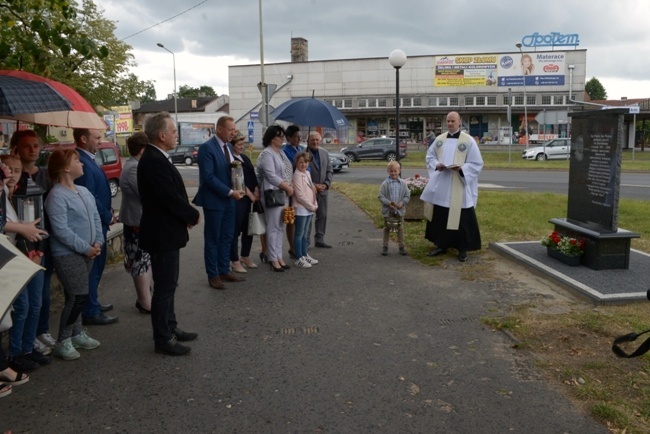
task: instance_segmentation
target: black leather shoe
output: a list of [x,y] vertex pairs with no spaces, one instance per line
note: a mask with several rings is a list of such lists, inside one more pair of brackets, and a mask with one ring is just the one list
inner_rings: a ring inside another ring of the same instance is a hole
[[163,344],[155,346],[155,352],[160,354],[164,354],[172,356],[180,356],[188,354],[192,349],[177,343],[176,337],[171,337],[173,338]]
[[99,315],[92,317],[86,317],[82,318],[82,325],[106,325],[113,324],[118,322],[118,318],[105,315],[101,312]]
[[458,257],[461,262],[466,262],[468,258],[467,252],[463,251],[460,251]]
[[28,355],[21,355],[14,357],[10,357],[8,361],[8,366],[18,373],[28,373],[34,371],[40,367],[40,364],[35,361]]
[[34,350],[29,355],[30,358],[34,361],[41,365],[49,365],[52,361],[52,357],[48,355],[44,355]]
[[186,332],[181,329],[177,327],[173,332],[173,333],[178,341],[185,342],[194,340],[198,337],[197,333],[190,332]]
[[327,244],[323,241],[317,241],[316,243],[315,241],[315,246],[319,248],[332,248],[332,246]]
[[439,247],[435,249],[428,253],[427,252],[427,256],[433,257],[434,256],[438,256],[446,254],[447,250],[442,248],[439,248]]
[[114,306],[111,304],[108,304],[104,305],[100,305],[100,312],[104,313],[109,311],[113,310]]

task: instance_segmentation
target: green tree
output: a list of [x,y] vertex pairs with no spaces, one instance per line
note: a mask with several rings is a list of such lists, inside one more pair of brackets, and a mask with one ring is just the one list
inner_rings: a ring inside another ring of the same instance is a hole
[[593,77],[588,81],[586,82],[585,86],[585,90],[591,99],[592,100],[607,100],[607,93],[604,87],[597,78]]
[[214,89],[210,86],[204,85],[200,87],[196,88],[191,87],[188,85],[181,85],[178,91],[178,98],[207,97],[216,97],[217,95]]
[[141,103],[145,103],[152,102],[156,101],[157,99],[156,91],[154,85],[154,81],[149,80],[144,83],[145,87],[144,91],[138,97]]
[[115,23],[103,17],[103,12],[99,10],[92,0],[81,0],[80,4],[65,0],[0,0],[0,67],[8,69],[21,69],[63,82],[78,91],[91,105],[109,107],[115,105],[122,105],[147,93],[149,84],[141,80],[129,70],[136,66],[131,46],[115,37]]
[[68,0],[0,0],[0,66],[5,69],[21,69],[48,77],[55,71],[53,60],[72,57],[73,61],[67,66],[74,72],[85,61],[92,58],[105,58],[108,54],[108,49],[89,36],[80,25],[80,18],[76,5]]

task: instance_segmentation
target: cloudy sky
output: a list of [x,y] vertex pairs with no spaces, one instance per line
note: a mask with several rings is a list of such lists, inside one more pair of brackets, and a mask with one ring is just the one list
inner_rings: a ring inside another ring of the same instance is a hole
[[[290,61],[290,37],[303,37],[309,41],[309,60],[385,57],[395,48],[402,49],[408,55],[433,55],[517,51],[514,44],[530,33],[547,34],[553,32],[579,35],[581,49],[587,49],[587,78],[597,77],[604,86],[610,99],[631,98],[650,98],[650,0],[549,0],[543,1],[517,0],[262,0],[265,63]],[[117,23],[116,36],[131,45],[138,66],[134,72],[143,80],[154,80],[158,98],[163,98],[173,91],[172,55],[155,45],[160,42],[175,53],[177,85],[212,86],[218,94],[228,93],[228,66],[260,63],[259,0],[138,0],[126,3],[122,0],[95,0],[105,17]]]

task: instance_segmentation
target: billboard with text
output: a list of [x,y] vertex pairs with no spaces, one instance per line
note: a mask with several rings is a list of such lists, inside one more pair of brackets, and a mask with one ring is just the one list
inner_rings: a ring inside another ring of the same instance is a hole
[[523,86],[525,80],[526,86],[562,86],[565,82],[566,57],[564,52],[532,52],[526,53],[443,56],[436,56],[434,68],[434,87],[468,87],[493,86],[506,87]]

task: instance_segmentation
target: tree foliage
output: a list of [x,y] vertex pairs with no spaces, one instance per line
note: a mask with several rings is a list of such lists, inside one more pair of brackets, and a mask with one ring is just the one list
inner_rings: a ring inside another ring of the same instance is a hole
[[125,104],[130,100],[141,98],[149,93],[153,83],[141,81],[129,70],[136,66],[131,46],[117,39],[114,34],[116,27],[114,22],[103,17],[103,12],[99,10],[92,0],[81,0],[81,4],[65,0],[0,0],[0,69],[20,69],[63,82],[76,90],[94,106],[101,105],[106,107]]
[[76,5],[68,0],[0,0],[0,65],[6,69],[22,69],[42,75],[48,76],[55,70],[51,60],[65,58],[73,55],[73,61],[68,65],[73,73],[83,61],[95,57],[101,58],[108,56],[108,49],[91,38],[79,24],[80,17]]
[[604,87],[596,77],[592,77],[589,81],[586,82],[585,86],[585,90],[591,99],[592,100],[607,100],[607,93]]
[[178,91],[178,98],[207,97],[216,97],[217,95],[214,89],[210,86],[205,85],[195,88],[188,85],[181,85]]

